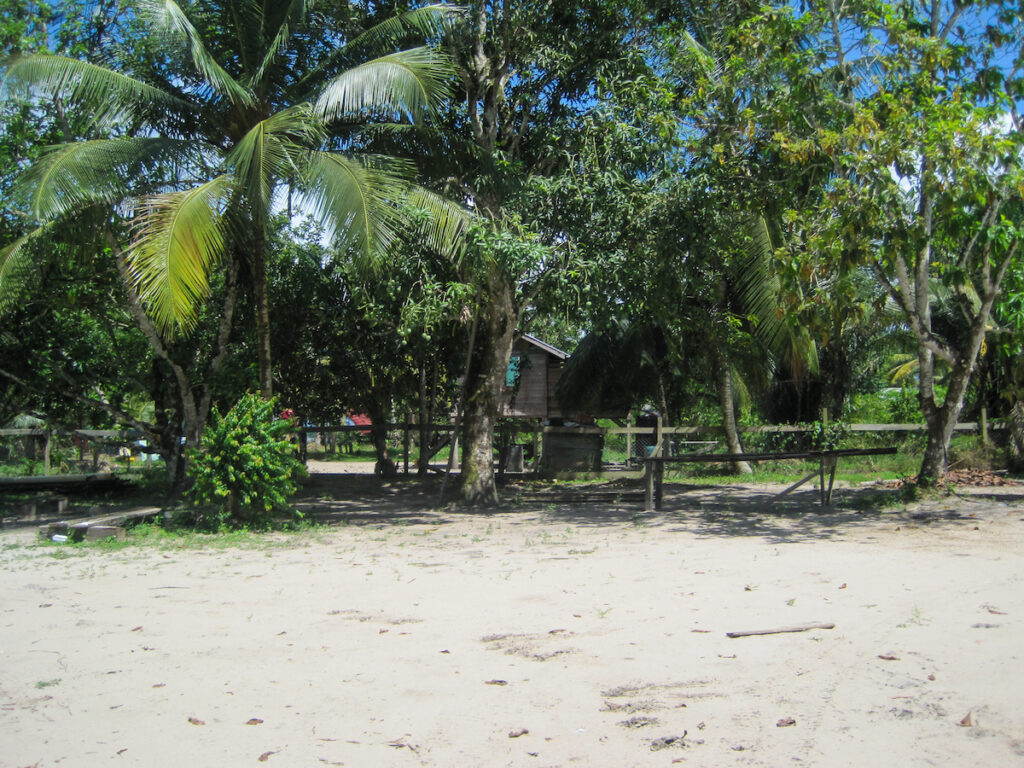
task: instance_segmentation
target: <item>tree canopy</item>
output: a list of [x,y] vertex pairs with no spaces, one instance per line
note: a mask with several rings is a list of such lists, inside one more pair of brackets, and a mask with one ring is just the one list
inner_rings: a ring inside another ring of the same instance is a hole
[[[911,381],[928,436],[919,479],[934,483],[946,465],[951,433],[964,412],[1007,409],[1024,394],[1021,247],[1024,230],[1024,14],[1009,0],[897,0],[665,3],[648,0],[590,0],[576,5],[472,0],[462,7],[414,2],[145,0],[99,2],[93,15],[75,14],[76,4],[2,0],[3,90],[0,135],[0,341],[10,360],[1,371],[5,412],[47,410],[54,419],[130,419],[131,399],[151,397],[161,415],[143,426],[181,463],[180,437],[194,446],[214,400],[234,401],[248,388],[282,392],[292,407],[334,419],[356,408],[381,418],[407,411],[459,413],[464,443],[463,499],[472,504],[494,498],[494,431],[514,340],[532,328],[557,332],[559,344],[581,344],[563,391],[582,404],[653,405],[671,420],[688,413],[713,413],[733,453],[742,451],[738,424],[753,412],[766,421],[812,421],[824,410],[841,417],[855,392]],[[67,382],[65,403],[51,382]]]

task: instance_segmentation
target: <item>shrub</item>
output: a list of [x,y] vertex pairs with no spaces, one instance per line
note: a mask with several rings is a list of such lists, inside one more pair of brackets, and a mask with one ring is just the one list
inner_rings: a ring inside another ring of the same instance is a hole
[[[288,510],[287,497],[296,490],[296,481],[305,471],[294,455],[295,447],[287,438],[294,428],[294,419],[279,417],[275,412],[276,400],[265,400],[250,392],[242,397],[228,413],[222,416],[215,410],[202,438],[200,448],[188,451],[189,475],[193,483],[188,495],[198,506],[195,517],[196,523],[219,527],[232,524],[267,525],[272,517]],[[289,517],[296,518],[301,514],[291,511]]]
[[923,420],[920,403],[916,392],[907,387],[902,387],[891,400],[891,417],[895,423],[918,423]]

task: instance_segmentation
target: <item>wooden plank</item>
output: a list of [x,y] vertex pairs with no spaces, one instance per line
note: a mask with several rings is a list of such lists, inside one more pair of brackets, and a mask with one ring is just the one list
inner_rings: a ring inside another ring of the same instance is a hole
[[105,488],[115,488],[129,483],[129,481],[110,473],[98,473],[92,474],[6,477],[0,478],[0,492],[44,490],[58,490],[79,491]]
[[[123,539],[124,524],[131,521],[139,521],[155,517],[161,513],[161,507],[142,507],[89,519],[53,522],[40,528],[39,534],[44,538],[50,539],[54,535],[65,535],[73,541],[92,540],[114,536]],[[95,533],[89,534],[92,529],[98,529]],[[120,529],[120,534],[114,529]]]
[[893,446],[888,448],[856,449],[840,449],[829,451],[810,451],[763,453],[717,454],[687,454],[669,457],[656,455],[651,457],[652,461],[668,463],[714,463],[738,461],[762,461],[800,459],[819,459],[823,457],[842,457],[884,455],[896,454],[899,450]]
[[818,470],[815,470],[781,492],[775,498],[780,498],[788,495],[812,479],[818,474]]
[[84,539],[88,541],[96,541],[110,538],[114,538],[119,541],[126,540],[126,532],[125,528],[119,526],[101,525],[97,526],[91,526],[84,531]]

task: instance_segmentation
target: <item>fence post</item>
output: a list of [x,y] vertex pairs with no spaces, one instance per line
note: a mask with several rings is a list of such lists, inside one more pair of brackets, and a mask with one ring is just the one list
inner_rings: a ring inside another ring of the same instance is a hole
[[534,473],[538,475],[541,473],[541,443],[539,440],[539,434],[543,428],[540,422],[538,421],[532,425],[532,440],[534,468]]
[[980,410],[980,429],[982,445],[987,448],[989,443],[987,408],[983,405]]
[[652,512],[654,509],[654,462],[647,457],[644,461],[645,472],[644,470],[645,488],[645,512]]
[[627,415],[626,424],[627,428],[626,439],[626,457],[625,463],[628,468],[632,458],[633,436],[631,430],[633,426],[633,421],[632,410]]
[[[663,431],[663,416],[659,411],[656,421],[654,439],[655,450],[653,451],[652,458],[669,455],[671,450],[666,450],[667,446],[663,443],[665,439]],[[655,508],[659,510],[662,508],[663,496],[663,483],[665,463],[661,461],[657,461],[654,468],[655,480],[655,486],[654,490],[655,496],[654,502]]]
[[404,474],[409,475],[410,436],[410,423],[411,415],[407,412],[404,428],[403,446],[404,460]]
[[48,426],[46,429],[44,439],[44,475],[51,475],[51,449],[52,429]]

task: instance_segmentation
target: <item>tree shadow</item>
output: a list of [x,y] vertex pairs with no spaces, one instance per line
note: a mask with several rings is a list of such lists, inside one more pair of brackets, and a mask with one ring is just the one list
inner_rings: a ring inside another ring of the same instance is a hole
[[745,536],[760,538],[771,543],[793,543],[843,538],[861,530],[876,529],[881,525],[903,526],[907,525],[970,529],[980,517],[1008,509],[1021,499],[1020,495],[950,494],[907,501],[898,489],[874,487],[836,489],[830,506],[821,505],[819,491],[814,488],[779,498],[777,489],[746,486],[687,486],[674,488],[666,497],[661,514],[673,521],[670,530],[690,533],[700,538]]
[[386,479],[370,475],[324,473],[311,476],[292,503],[310,519],[328,525],[386,526],[415,524],[442,525],[473,515],[494,517],[509,525],[547,523],[585,528],[631,525],[706,538],[721,537],[757,537],[773,543],[790,543],[841,538],[882,524],[903,525],[969,526],[977,523],[977,516],[1000,511],[1023,515],[1024,492],[985,493],[983,489],[907,502],[897,489],[880,487],[836,488],[831,506],[821,506],[819,491],[813,487],[779,498],[777,486],[665,483],[662,510],[645,513],[641,483],[617,481],[588,485],[579,485],[523,480],[501,484],[501,504],[471,509],[439,504],[441,477],[404,476]]
[[310,475],[290,502],[307,519],[320,524],[333,525],[381,526],[418,524],[437,525],[451,522],[450,516],[439,508],[440,479],[400,476],[393,478],[383,478],[375,475],[325,472]]

